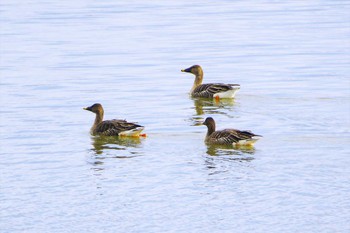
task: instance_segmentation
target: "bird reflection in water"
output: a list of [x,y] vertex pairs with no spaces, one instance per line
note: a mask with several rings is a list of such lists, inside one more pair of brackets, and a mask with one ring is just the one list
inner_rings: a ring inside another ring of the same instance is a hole
[[201,115],[211,115],[215,114],[228,115],[227,111],[230,111],[236,103],[235,103],[234,99],[220,99],[219,101],[215,99],[201,98],[191,98],[194,102],[194,108],[196,112],[195,113],[192,118],[193,124],[195,126],[201,125],[204,119]]
[[[96,155],[100,155],[104,154],[108,151],[124,151],[131,147],[131,148],[135,148],[139,147],[141,143],[142,138],[141,140],[139,137],[120,137],[100,136],[94,136],[96,137],[92,137],[92,143],[93,147],[92,149],[95,153]],[[137,152],[131,152],[130,151],[131,155],[125,156],[121,156],[119,155],[113,157],[117,158],[129,158],[137,156]]]
[[208,170],[210,176],[211,175],[220,174],[233,171],[231,170],[237,170],[237,165],[241,165],[250,167],[251,166],[250,162],[254,160],[253,156],[255,152],[254,148],[246,148],[237,150],[235,147],[226,145],[207,145],[207,155],[210,155],[205,157],[205,165]]
[[105,174],[105,170],[109,168],[111,165],[114,166],[114,164],[111,160],[115,161],[115,159],[128,159],[141,156],[141,154],[138,149],[141,147],[141,143],[144,138],[134,137],[126,137],[104,136],[92,136],[91,139],[92,146],[90,156],[89,154],[88,162],[91,166],[92,175],[97,179],[95,179],[96,191],[96,195],[104,195],[105,191],[104,186]]
[[137,157],[143,154],[137,150],[140,147],[142,139],[138,138],[130,137],[122,137],[100,136],[95,136],[91,138],[93,147],[91,150],[92,154],[91,153],[88,159],[88,163],[92,165],[92,169],[95,176],[100,176],[103,172],[106,167],[106,162],[110,159],[127,159]]
[[238,147],[240,148],[230,145],[207,145],[207,154],[211,156],[233,156],[231,157],[226,157],[230,159],[237,160],[250,161],[254,159],[255,158],[247,156],[247,154],[252,155],[254,155],[255,151],[254,147]]

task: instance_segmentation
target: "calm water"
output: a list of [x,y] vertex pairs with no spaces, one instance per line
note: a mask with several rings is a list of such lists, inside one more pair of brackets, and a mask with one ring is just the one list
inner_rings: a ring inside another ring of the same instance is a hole
[[[350,232],[350,202],[350,1],[175,1],[168,3],[161,1],[58,1],[39,0],[35,1],[2,1],[0,5],[1,79],[1,146],[0,232],[323,232]],[[146,126],[147,138],[138,140],[102,140],[88,135],[95,115],[81,109],[96,102],[102,103],[105,109],[105,119],[124,118]],[[237,150],[225,148],[207,147],[203,142],[207,127],[197,125],[207,116],[215,117],[219,129],[230,127],[250,130],[265,137],[251,150]],[[206,82],[241,83],[241,89],[234,101],[215,102],[188,98],[188,93],[194,77],[179,71],[194,64],[199,64],[204,68]]]

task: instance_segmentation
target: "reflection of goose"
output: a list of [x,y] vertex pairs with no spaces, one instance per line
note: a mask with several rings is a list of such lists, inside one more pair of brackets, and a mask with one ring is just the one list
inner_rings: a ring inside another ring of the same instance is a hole
[[234,129],[226,129],[218,131],[215,131],[215,122],[213,118],[209,117],[202,123],[207,126],[208,130],[205,138],[205,142],[209,144],[229,145],[238,146],[253,146],[256,141],[262,136],[254,134],[252,132],[248,131],[242,131]]
[[198,65],[194,65],[186,69],[181,70],[182,72],[186,72],[194,74],[196,76],[195,79],[193,86],[190,92],[192,97],[214,98],[218,99],[223,98],[232,98],[234,97],[236,92],[240,89],[240,85],[238,84],[232,84],[214,83],[202,84],[203,78],[203,73],[204,75],[202,68]]
[[[249,148],[246,148],[238,150],[231,150],[236,148],[232,145],[218,145],[208,144],[207,147],[207,154],[213,156],[240,156],[247,153],[248,154],[253,154],[255,153],[255,149],[253,147]],[[235,157],[232,159],[237,160],[245,160],[249,161],[255,159],[251,157]]]
[[240,152],[235,150],[231,150],[234,148],[232,145],[208,145],[207,148],[207,154],[213,156],[231,155],[236,155],[236,156],[240,155]]
[[[208,175],[221,175],[219,174],[235,171],[235,176],[239,179],[241,179],[243,174],[245,177],[246,168],[251,167],[251,163],[255,159],[253,156],[254,152],[254,148],[245,149],[245,150],[240,149],[238,150],[234,150],[232,145],[207,145],[208,150],[207,151],[207,156],[205,156],[205,165],[208,171]],[[245,168],[241,171],[238,171],[240,166],[242,166]],[[227,175],[224,176],[227,177]]]
[[198,98],[192,98],[194,102],[194,105],[195,113],[190,119],[190,121],[192,121],[194,126],[197,126],[202,125],[204,119],[203,119],[202,115],[215,114],[227,115],[228,117],[232,117],[228,113],[228,111],[231,111],[233,106],[235,105],[235,103],[233,99],[222,99],[219,101],[214,100],[216,99]]
[[119,138],[112,137],[108,137],[100,136],[98,137],[93,137],[93,142],[92,142],[94,149],[93,149],[96,153],[97,154],[101,154],[106,150],[123,150],[127,149],[124,147],[136,147],[140,145],[141,141],[139,137],[117,137]]
[[233,99],[223,99],[220,101],[215,101],[210,99],[196,98],[195,97],[194,102],[195,108],[197,115],[210,114],[218,113],[219,114],[226,114],[220,109],[230,109],[235,103]]
[[135,137],[142,136],[140,134],[144,127],[135,123],[128,122],[125,120],[120,120],[116,119],[103,121],[104,111],[102,105],[98,103],[95,104],[89,107],[84,108],[84,110],[87,110],[92,112],[96,114],[95,120],[90,132],[92,135],[115,136],[137,136]]

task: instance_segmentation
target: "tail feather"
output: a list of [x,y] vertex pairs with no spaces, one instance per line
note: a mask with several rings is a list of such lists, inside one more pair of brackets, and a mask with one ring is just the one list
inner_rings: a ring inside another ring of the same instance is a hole
[[227,84],[230,86],[236,89],[240,89],[240,85],[238,84]]

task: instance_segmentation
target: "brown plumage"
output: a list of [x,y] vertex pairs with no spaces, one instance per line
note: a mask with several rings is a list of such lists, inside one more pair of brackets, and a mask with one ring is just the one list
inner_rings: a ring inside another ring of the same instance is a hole
[[186,69],[180,70],[183,72],[191,73],[195,75],[195,80],[192,88],[190,92],[192,97],[217,98],[233,98],[235,95],[236,91],[240,89],[240,85],[238,84],[232,84],[214,83],[202,84],[204,73],[202,69],[199,65],[194,65]]
[[93,125],[91,128],[90,132],[92,135],[115,136],[140,136],[141,131],[145,128],[144,127],[135,123],[128,122],[125,120],[114,119],[110,120],[103,121],[104,111],[102,105],[98,103],[96,103],[91,106],[82,109],[90,111],[96,114],[95,120]]
[[234,129],[226,129],[218,131],[215,131],[215,122],[213,118],[209,117],[202,123],[207,126],[208,129],[207,134],[205,138],[205,142],[209,144],[229,145],[240,146],[251,146],[262,136],[254,134],[252,132],[248,131],[242,131]]

